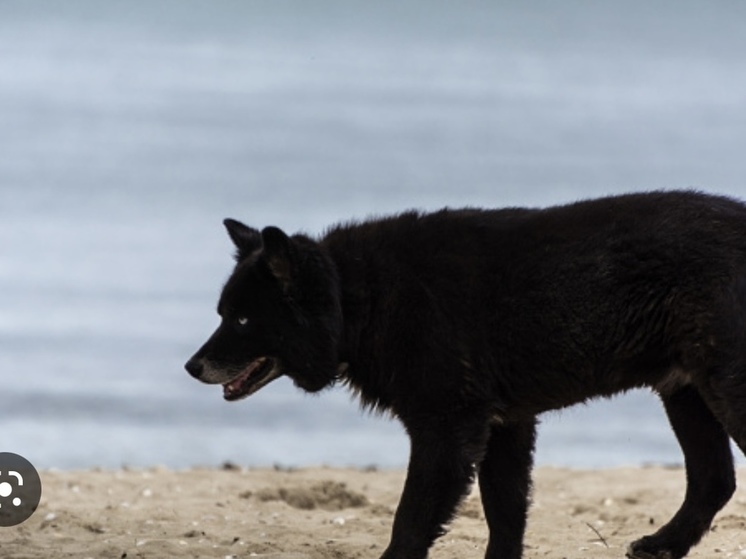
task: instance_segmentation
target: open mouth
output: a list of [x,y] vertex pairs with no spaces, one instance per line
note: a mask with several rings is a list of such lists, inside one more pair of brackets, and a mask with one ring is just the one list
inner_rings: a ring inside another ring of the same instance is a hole
[[246,397],[252,394],[273,380],[280,376],[279,368],[275,366],[274,361],[266,357],[262,357],[252,362],[240,373],[230,381],[223,384],[224,394],[224,399],[228,401],[235,401]]

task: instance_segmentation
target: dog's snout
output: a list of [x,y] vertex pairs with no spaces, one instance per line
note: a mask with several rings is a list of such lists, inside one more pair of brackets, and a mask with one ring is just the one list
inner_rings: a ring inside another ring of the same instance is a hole
[[201,377],[204,371],[204,365],[201,359],[193,357],[185,364],[185,368],[189,373],[189,374],[198,379]]

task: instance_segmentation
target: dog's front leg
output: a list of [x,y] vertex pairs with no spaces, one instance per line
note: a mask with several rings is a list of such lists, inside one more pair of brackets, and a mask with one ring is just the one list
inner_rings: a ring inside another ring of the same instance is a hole
[[536,431],[536,420],[520,422],[501,424],[493,426],[486,453],[479,470],[479,482],[484,512],[490,531],[489,542],[485,559],[521,559],[531,483],[531,472]]
[[474,479],[476,468],[484,453],[489,431],[485,424],[476,423],[471,417],[469,422],[461,422],[456,419],[439,417],[428,421],[419,420],[415,423],[405,423],[411,439],[411,453],[407,476],[403,492],[394,520],[391,541],[381,559],[425,559],[434,540],[444,533],[446,524],[451,520],[458,504],[467,493]]

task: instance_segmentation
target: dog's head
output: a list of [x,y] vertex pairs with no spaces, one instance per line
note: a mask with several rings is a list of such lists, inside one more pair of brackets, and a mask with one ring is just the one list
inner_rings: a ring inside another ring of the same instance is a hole
[[224,223],[237,249],[235,269],[224,286],[217,309],[222,321],[216,331],[186,364],[187,371],[197,379],[210,384],[222,384],[225,400],[237,400],[248,396],[282,375],[290,377],[298,387],[313,393],[332,384],[336,378],[338,363],[337,354],[342,322],[336,266],[317,243],[302,235],[288,236],[277,227],[268,227],[260,232],[234,220],[226,219]]

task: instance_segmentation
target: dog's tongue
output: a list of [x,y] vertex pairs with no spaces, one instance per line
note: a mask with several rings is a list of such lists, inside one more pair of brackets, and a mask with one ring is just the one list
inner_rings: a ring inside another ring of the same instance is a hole
[[252,373],[261,366],[265,359],[261,358],[254,361],[237,377],[228,383],[224,384],[224,397],[230,397],[236,395],[242,392],[245,384],[249,379]]

